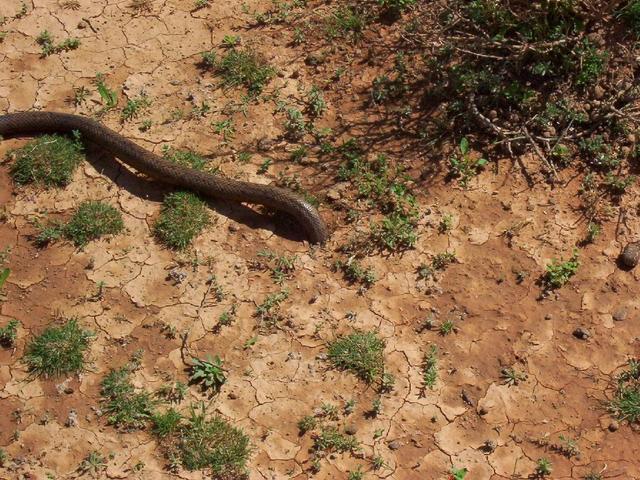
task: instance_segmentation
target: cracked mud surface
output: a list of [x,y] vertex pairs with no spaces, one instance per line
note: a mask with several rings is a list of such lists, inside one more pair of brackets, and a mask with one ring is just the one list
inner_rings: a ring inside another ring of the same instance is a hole
[[[624,272],[615,267],[615,257],[640,228],[635,189],[620,205],[620,221],[608,223],[595,243],[581,250],[581,268],[569,284],[542,301],[536,281],[551,258],[568,258],[584,227],[573,201],[579,185],[565,172],[567,187],[553,190],[541,182],[530,190],[519,173],[505,161],[496,171],[485,171],[467,191],[450,187],[439,176],[418,188],[421,217],[416,248],[401,255],[368,257],[380,280],[362,294],[331,269],[337,248],[354,230],[325,201],[320,209],[335,230],[327,247],[312,250],[296,236],[296,227],[242,206],[210,201],[213,224],[197,239],[191,254],[204,261],[193,267],[154,241],[151,228],[167,188],[137,176],[97,149],[89,148],[88,159],[65,190],[14,187],[6,164],[0,166],[0,203],[8,217],[0,226],[0,248],[11,247],[6,265],[12,269],[0,308],[0,326],[13,317],[21,322],[16,350],[0,349],[0,445],[13,460],[0,469],[0,478],[75,478],[78,465],[93,449],[110,456],[102,478],[206,478],[202,472],[168,473],[161,451],[148,432],[118,433],[97,414],[100,381],[110,368],[122,366],[139,348],[146,352],[134,383],[151,391],[172,380],[188,381],[179,338],[168,338],[161,329],[165,324],[187,334],[186,351],[195,356],[220,355],[229,377],[210,407],[247,432],[255,448],[249,464],[250,479],[309,478],[311,437],[298,435],[297,421],[326,402],[342,407],[347,400],[356,400],[355,412],[340,421],[355,427],[364,455],[330,454],[314,478],[342,478],[362,464],[368,478],[445,479],[452,466],[469,468],[468,480],[526,478],[543,455],[553,461],[553,479],[582,478],[587,472],[604,470],[606,478],[640,478],[640,433],[624,423],[612,432],[606,408],[614,375],[633,357],[640,355],[639,271]],[[273,82],[285,97],[313,83],[315,72],[304,65],[304,54],[289,44],[290,32],[274,27],[250,30],[240,2],[216,2],[213,7],[195,11],[190,1],[153,1],[148,11],[133,12],[128,2],[80,1],[77,9],[62,8],[64,2],[34,1],[27,15],[4,26],[9,33],[0,45],[0,112],[45,109],[88,114],[96,110],[100,100],[91,82],[100,71],[124,101],[146,91],[153,106],[137,120],[122,124],[116,111],[102,118],[105,124],[159,154],[163,145],[192,149],[213,159],[225,175],[263,183],[272,181],[280,170],[298,174],[307,190],[322,198],[333,185],[335,176],[317,161],[302,165],[290,162],[291,145],[277,141],[267,153],[256,150],[258,140],[280,138],[283,123],[268,103],[250,104],[248,115],[234,114],[235,137],[225,144],[210,126],[239,95],[218,87],[218,80],[196,68],[201,52],[219,46],[225,34],[238,33],[282,72]],[[52,322],[57,313],[75,317],[98,334],[90,349],[91,368],[79,377],[32,380],[20,359],[28,338]],[[86,199],[102,199],[122,210],[127,233],[91,243],[80,251],[63,242],[38,250],[31,242],[33,216],[64,216]],[[375,419],[364,416],[378,394],[347,372],[332,370],[325,359],[326,343],[354,329],[377,329],[386,342],[385,360],[396,381],[393,391],[382,395],[382,412]],[[275,330],[260,329],[252,312],[267,295],[280,290],[267,273],[250,268],[260,250],[297,255],[296,270],[283,286],[291,293],[281,308],[286,318]],[[350,134],[358,134],[357,90],[369,71],[343,89],[327,90],[329,111],[320,124],[333,127],[352,125]],[[458,260],[429,285],[417,279],[416,268],[444,250],[456,252]],[[58,39],[80,38],[80,49],[42,58],[35,38],[45,28]],[[438,381],[434,390],[422,390],[422,358],[432,343],[439,348]],[[455,317],[457,332],[445,336],[419,326],[431,315],[438,322]],[[207,118],[169,118],[176,109],[188,112],[205,100],[213,107]],[[568,458],[550,447],[562,437],[576,439],[579,455]],[[236,322],[213,333],[218,317],[235,302],[239,303]],[[512,367],[528,376],[517,385],[506,385],[500,371]],[[207,281],[213,274],[228,296],[219,303],[213,298]],[[85,105],[73,106],[73,87],[85,86],[91,93]],[[501,233],[523,220],[528,223],[509,244]],[[450,233],[438,233],[438,220],[449,213],[455,221]],[[26,142],[14,139],[0,142],[0,156]],[[274,160],[268,175],[257,175],[257,167],[268,157]],[[167,277],[175,266],[187,274],[179,285]],[[386,467],[373,472],[367,459],[382,456]],[[12,15],[17,5],[0,0],[0,14]],[[254,152],[248,164],[236,161],[237,152]],[[196,387],[191,387],[187,401],[205,399]],[[591,332],[585,341],[572,335],[579,326]],[[91,299],[98,282],[105,282],[102,298]],[[139,130],[142,117],[154,123],[146,133]],[[71,411],[77,413],[77,426],[65,427]],[[253,0],[247,3],[251,10],[268,7]],[[528,272],[522,283],[515,282],[515,272]],[[255,345],[245,350],[245,343],[256,336]]]

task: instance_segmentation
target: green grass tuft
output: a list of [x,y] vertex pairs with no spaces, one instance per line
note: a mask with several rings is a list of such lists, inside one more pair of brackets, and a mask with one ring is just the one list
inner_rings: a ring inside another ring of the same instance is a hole
[[166,145],[164,145],[162,152],[164,158],[176,164],[201,171],[205,170],[208,162],[205,158],[191,151],[174,149]]
[[231,48],[222,58],[218,58],[214,52],[207,52],[203,53],[203,66],[213,69],[216,74],[221,76],[225,86],[232,87],[244,85],[247,88],[250,94],[259,95],[275,74],[275,69],[269,65],[260,55],[250,48],[241,49]]
[[97,239],[104,235],[114,235],[119,233],[123,230],[124,226],[121,213],[111,205],[98,201],[86,201],[81,204],[76,212],[63,229],[65,237],[72,241],[77,246],[85,246],[89,241]]
[[625,420],[629,422],[640,422],[640,360],[631,360],[629,363],[629,368],[621,373],[618,377],[618,383],[614,398],[610,403],[609,408],[612,413],[621,420]]
[[83,149],[77,134],[73,140],[59,135],[45,135],[29,142],[24,146],[9,153],[14,160],[10,171],[15,182],[20,185],[32,183],[40,184],[49,187],[54,186],[61,187],[69,184],[76,168],[84,160]]
[[64,325],[57,327],[48,327],[39,335],[30,341],[26,348],[24,360],[30,372],[35,375],[48,377],[66,374],[78,373],[84,370],[85,360],[85,353],[88,348],[94,333],[83,329],[79,326],[76,319],[69,319]]
[[167,428],[162,433],[168,432],[162,439],[168,457],[188,470],[211,469],[214,478],[225,479],[235,479],[244,478],[246,471],[246,464],[251,452],[249,437],[240,429],[233,426],[220,416],[208,416],[203,405],[198,409],[191,407],[189,416],[179,418],[177,413],[166,414],[160,419],[163,426]]
[[381,379],[384,373],[384,360],[383,353],[385,342],[377,336],[376,332],[357,332],[340,338],[329,345],[328,353],[328,357],[330,361],[336,368],[350,370],[365,382],[370,383]]
[[155,234],[161,242],[170,248],[178,250],[184,249],[191,244],[193,240],[210,222],[209,215],[206,208],[206,204],[194,194],[189,192],[176,192],[168,195],[165,198],[162,211],[155,225]]

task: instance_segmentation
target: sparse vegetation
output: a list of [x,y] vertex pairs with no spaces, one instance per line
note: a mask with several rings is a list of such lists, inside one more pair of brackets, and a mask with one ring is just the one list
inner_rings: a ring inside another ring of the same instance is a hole
[[76,318],[71,318],[60,326],[50,326],[34,338],[30,340],[26,348],[23,360],[32,375],[48,377],[79,373],[85,369],[85,355],[90,345],[90,341],[94,337],[94,333],[80,327]]
[[178,464],[188,470],[210,469],[216,479],[244,478],[247,463],[251,450],[249,438],[242,430],[231,425],[220,416],[208,416],[204,405],[197,407],[192,406],[188,416],[182,416],[176,413],[166,413],[161,417],[157,418],[164,428],[157,431],[166,455],[172,465]]
[[56,44],[53,36],[46,30],[45,30],[40,33],[36,39],[37,43],[41,46],[42,52],[42,56],[46,57],[53,54],[77,49],[80,45],[80,40],[76,38],[68,38],[57,44]]
[[132,371],[131,366],[127,365],[116,370],[111,370],[104,378],[101,383],[102,410],[107,415],[108,423],[123,431],[128,431],[144,428],[153,416],[156,403],[151,394],[143,390],[136,389],[131,382],[130,378]]
[[165,197],[161,213],[154,227],[154,231],[159,240],[171,249],[182,250],[189,246],[193,240],[210,222],[205,203],[194,194],[189,192],[177,192],[169,194]]
[[422,384],[423,389],[428,388],[432,390],[435,386],[438,376],[438,348],[432,344],[427,354],[425,354],[423,361],[422,369],[423,385]]

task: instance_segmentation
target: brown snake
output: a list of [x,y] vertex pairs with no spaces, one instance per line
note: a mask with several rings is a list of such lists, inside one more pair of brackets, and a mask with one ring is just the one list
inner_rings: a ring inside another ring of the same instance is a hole
[[0,136],[7,137],[25,134],[52,133],[69,133],[74,130],[79,131],[83,138],[105,149],[131,167],[164,183],[194,191],[207,196],[230,201],[264,205],[290,214],[300,223],[312,243],[324,243],[329,236],[327,228],[315,207],[293,192],[281,188],[230,179],[178,165],[154,154],[94,120],[77,115],[54,112],[38,111],[0,115]]

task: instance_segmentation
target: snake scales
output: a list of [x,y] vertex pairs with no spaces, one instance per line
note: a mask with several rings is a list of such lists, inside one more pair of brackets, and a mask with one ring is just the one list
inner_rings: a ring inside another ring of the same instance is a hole
[[301,197],[290,191],[276,187],[235,180],[199,171],[175,164],[148,151],[114,131],[91,119],[77,115],[54,112],[39,111],[15,113],[0,115],[0,136],[7,137],[24,134],[51,133],[68,133],[74,130],[79,131],[83,138],[105,149],[131,167],[162,182],[197,192],[206,196],[232,201],[263,205],[292,215],[304,229],[310,241],[314,243],[324,243],[328,237],[327,227],[315,208]]

